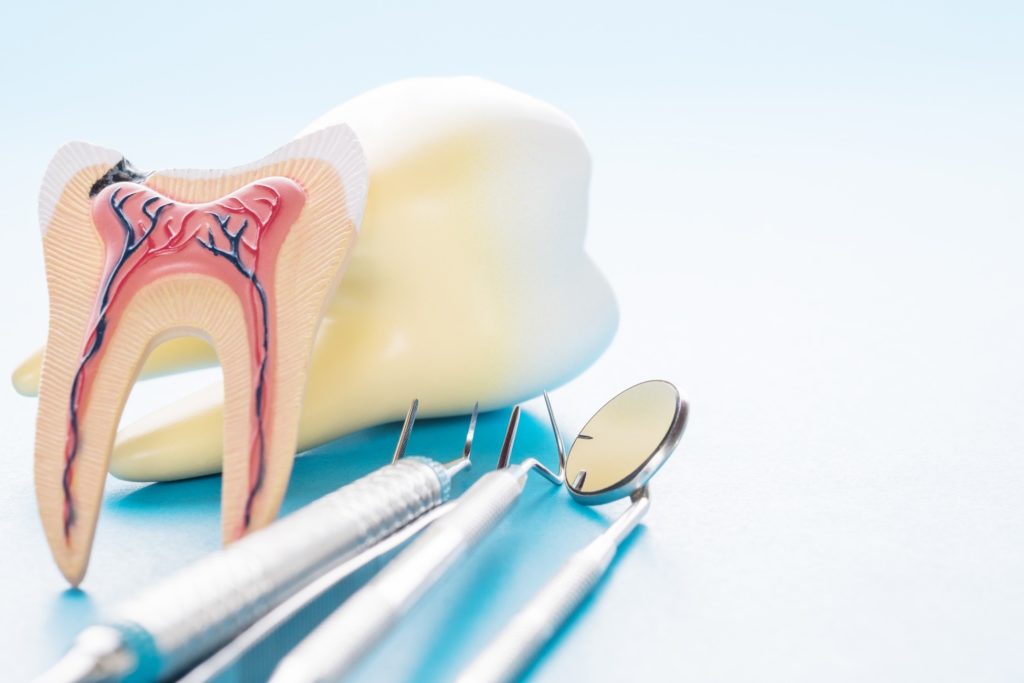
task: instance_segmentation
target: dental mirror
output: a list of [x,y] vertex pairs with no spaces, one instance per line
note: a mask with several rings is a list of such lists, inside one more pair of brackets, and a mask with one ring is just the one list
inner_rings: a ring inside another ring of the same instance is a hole
[[573,555],[458,677],[457,683],[493,683],[515,680],[598,583],[607,570],[619,546],[638,524],[650,506],[648,483],[676,447],[684,429],[689,410],[675,386],[666,381],[652,380],[635,385],[612,398],[588,421],[574,441],[566,458],[565,477],[571,496],[583,505],[600,505],[628,496],[634,501],[599,537]]
[[635,385],[612,398],[587,422],[572,445],[566,461],[566,483],[573,498],[582,504],[599,505],[630,495],[643,488],[676,447],[684,429],[688,405],[682,401],[675,386],[664,380],[652,380]]

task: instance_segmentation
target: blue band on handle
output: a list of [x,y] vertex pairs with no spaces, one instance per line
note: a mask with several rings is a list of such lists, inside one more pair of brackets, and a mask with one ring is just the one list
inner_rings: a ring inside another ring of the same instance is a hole
[[444,502],[449,499],[451,492],[451,476],[443,465],[434,460],[418,456],[411,456],[402,460],[413,461],[427,465],[437,475],[441,488],[441,501]]
[[136,665],[133,671],[122,679],[125,683],[142,683],[157,680],[163,667],[163,659],[160,653],[155,640],[151,633],[139,625],[129,621],[117,621],[109,625],[121,634],[125,648],[131,652],[136,658]]

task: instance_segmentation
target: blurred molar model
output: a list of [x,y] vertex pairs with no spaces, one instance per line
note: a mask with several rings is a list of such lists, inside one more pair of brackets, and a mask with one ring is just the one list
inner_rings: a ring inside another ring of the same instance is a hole
[[[581,133],[571,119],[551,105],[487,80],[464,77],[406,80],[379,87],[340,105],[312,123],[301,135],[342,122],[354,129],[365,151],[370,171],[369,193],[359,241],[345,277],[330,302],[316,339],[300,421],[298,448],[309,448],[362,428],[401,418],[413,396],[420,399],[423,417],[467,413],[478,399],[482,410],[512,404],[567,381],[587,368],[608,346],[617,324],[617,309],[610,286],[584,251],[591,160]],[[217,382],[120,430],[109,469],[118,478],[141,481],[173,480],[218,472],[222,468],[222,386]],[[216,365],[216,355],[205,342],[192,338],[171,339],[153,350],[140,375],[149,377]],[[40,353],[35,354],[14,371],[13,382],[20,394],[34,395],[38,388]]]

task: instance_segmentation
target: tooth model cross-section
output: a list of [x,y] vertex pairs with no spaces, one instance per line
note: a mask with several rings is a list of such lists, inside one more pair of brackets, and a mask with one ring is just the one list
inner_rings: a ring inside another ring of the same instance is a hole
[[366,198],[367,172],[361,149],[348,126],[334,126],[296,140],[255,164],[223,171],[168,171],[142,176],[118,152],[75,142],[60,149],[46,172],[40,199],[40,215],[50,300],[50,323],[41,379],[35,455],[36,496],[48,541],[59,567],[72,584],[79,584],[86,570],[117,424],[134,380],[151,349],[172,337],[188,335],[205,337],[218,353],[224,376],[222,531],[226,543],[270,522],[276,514],[287,485],[295,449],[300,411],[313,340],[329,297],[333,294],[352,248]]

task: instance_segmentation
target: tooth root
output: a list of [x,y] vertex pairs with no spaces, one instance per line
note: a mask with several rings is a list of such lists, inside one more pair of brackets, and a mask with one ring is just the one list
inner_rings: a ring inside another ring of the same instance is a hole
[[43,350],[41,349],[30,356],[17,366],[12,375],[12,383],[16,391],[23,396],[34,396],[38,394],[39,376],[42,362]]
[[84,521],[67,538],[64,531],[63,456],[67,431],[68,399],[93,301],[93,285],[101,276],[103,253],[98,233],[81,226],[91,226],[90,206],[86,199],[93,183],[121,158],[117,152],[81,143],[70,143],[57,152],[46,173],[40,197],[40,212],[50,300],[48,347],[43,359],[35,445],[35,485],[38,505],[47,539],[60,570],[73,585],[77,585],[84,575],[94,526],[88,510],[97,508],[96,492],[102,490],[105,463],[91,461],[86,456],[70,487],[83,498],[80,516]]
[[[225,433],[232,437],[225,442],[228,463],[244,455],[245,427],[250,381],[246,335],[237,334],[245,325],[241,304],[229,286],[207,277],[200,282],[180,277],[166,279],[146,286],[133,299],[104,339],[102,361],[89,368],[88,399],[80,404],[75,457],[70,469],[64,457],[54,458],[51,453],[64,453],[67,427],[67,403],[73,380],[62,382],[62,390],[57,390],[49,359],[58,360],[49,350],[40,395],[36,458],[37,499],[50,546],[61,571],[74,586],[80,582],[86,570],[102,496],[112,442],[125,401],[141,362],[153,341],[176,324],[205,330],[223,356],[226,404],[234,418]],[[70,496],[66,496],[62,483],[65,476],[70,475]]]
[[153,174],[144,184],[121,180],[99,190],[92,184],[107,169],[59,154],[50,167],[77,163],[81,167],[57,194],[44,185],[43,198],[57,196],[49,212],[41,203],[51,314],[48,344],[43,358],[36,446],[36,495],[50,547],[62,572],[74,585],[81,581],[87,565],[116,427],[126,398],[144,360],[162,341],[185,334],[202,334],[217,352],[224,374],[222,533],[227,542],[272,521],[283,498],[294,454],[300,406],[312,342],[327,297],[334,290],[351,247],[365,197],[365,169],[357,143],[346,127],[336,128],[298,140],[255,165],[221,173],[181,171]]
[[[217,357],[211,346],[201,338],[181,337],[168,340],[154,349],[146,359],[139,374],[139,379],[144,379],[213,366],[217,364]],[[39,377],[44,350],[39,350],[24,360],[12,373],[12,383],[16,391],[23,396],[36,396],[39,390]]]

